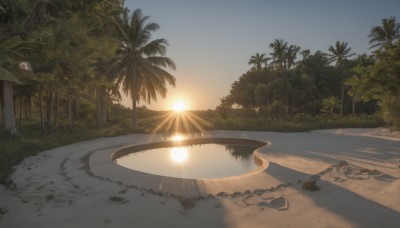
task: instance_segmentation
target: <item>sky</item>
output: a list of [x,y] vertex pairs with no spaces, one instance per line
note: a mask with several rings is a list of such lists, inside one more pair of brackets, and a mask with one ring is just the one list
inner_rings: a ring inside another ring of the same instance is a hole
[[[150,17],[149,22],[154,22],[160,25],[160,29],[152,34],[152,39],[163,38],[167,39],[169,43],[166,56],[174,60],[177,66],[176,70],[168,70],[176,79],[176,87],[170,87],[166,99],[159,97],[157,101],[150,104],[140,103],[151,109],[160,110],[170,110],[175,100],[183,100],[189,109],[196,110],[214,109],[220,102],[220,98],[228,95],[233,82],[252,67],[248,63],[250,57],[256,53],[270,53],[269,44],[276,39],[282,39],[290,44],[299,46],[303,49],[309,49],[313,53],[318,50],[325,52],[338,41],[348,42],[348,46],[357,54],[370,53],[368,35],[372,27],[380,25],[383,18],[395,17],[400,23],[400,0],[394,0],[247,0],[125,0],[125,6],[132,11],[138,8],[142,9],[143,14]],[[122,102],[126,107],[131,107],[131,100],[125,96]]]

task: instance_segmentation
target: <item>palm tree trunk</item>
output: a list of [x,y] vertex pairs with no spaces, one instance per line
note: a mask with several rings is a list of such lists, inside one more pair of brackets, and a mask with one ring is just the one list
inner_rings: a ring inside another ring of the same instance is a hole
[[105,90],[104,86],[97,86],[96,89],[96,121],[98,126],[103,126],[106,124],[106,120],[105,97]]
[[72,108],[74,120],[79,121],[80,121],[79,110],[79,98],[75,98],[74,100],[73,98],[73,104]]
[[44,114],[43,99],[42,92],[40,88],[39,95],[39,103],[40,111],[41,123],[41,127],[43,134],[45,131],[45,127]]
[[1,127],[1,123],[4,122],[3,118],[2,105],[3,103],[1,99],[0,100],[0,125]]
[[22,121],[23,105],[23,96],[21,96],[20,99],[20,105],[19,109],[20,107],[19,114],[19,125],[21,131],[22,129]]
[[5,113],[4,118],[5,124],[4,122],[5,130],[8,131],[11,136],[15,136],[18,132],[16,128],[15,118],[14,111],[13,90],[13,86],[12,82],[8,81],[3,81],[4,104],[4,111]]
[[132,131],[136,131],[137,127],[137,107],[136,96],[135,92],[132,92]]
[[72,103],[71,97],[68,94],[67,101],[67,105],[69,121],[69,127],[70,131],[72,131],[74,126],[73,121]]
[[344,87],[342,84],[341,91],[341,98],[340,111],[340,115],[343,116],[343,110],[344,96]]
[[103,99],[102,108],[102,118],[101,116],[104,126],[107,124],[107,104],[105,99]]
[[51,132],[52,128],[52,124],[53,114],[55,95],[53,91],[52,91],[50,92],[49,93],[48,100],[47,121],[48,128]]
[[58,127],[58,123],[59,111],[59,106],[60,102],[59,95],[57,92],[55,95],[55,111],[54,126],[56,128]]
[[341,97],[340,112],[340,116],[344,117],[343,116],[344,97],[344,81],[343,74],[342,70],[340,71],[341,75]]
[[23,105],[24,107],[24,118],[25,120],[29,119],[29,113],[28,108],[29,110],[30,95],[27,95],[25,98]]

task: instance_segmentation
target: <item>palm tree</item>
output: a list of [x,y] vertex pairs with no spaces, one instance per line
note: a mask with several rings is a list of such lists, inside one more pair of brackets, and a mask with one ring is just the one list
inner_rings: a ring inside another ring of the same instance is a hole
[[311,53],[309,49],[305,49],[301,51],[300,53],[302,56],[304,61],[305,60],[306,60],[310,57]]
[[341,42],[337,41],[334,47],[332,46],[330,46],[328,50],[332,53],[329,53],[327,54],[329,63],[334,62],[336,62],[336,66],[341,66],[344,60],[356,54],[354,53],[349,53],[351,52],[351,48],[346,46],[349,44],[346,42]]
[[122,85],[122,89],[124,93],[131,96],[132,102],[132,129],[136,131],[137,125],[137,118],[136,107],[138,100],[143,99],[149,103],[153,100],[156,100],[159,93],[164,99],[167,92],[167,83],[175,87],[175,77],[166,71],[164,68],[170,68],[175,69],[175,63],[170,58],[165,57],[166,49],[168,43],[166,39],[157,39],[150,41],[151,33],[156,31],[160,26],[155,23],[147,23],[149,17],[143,15],[141,9],[136,9],[129,18],[126,11],[117,22],[117,29],[121,43],[120,47],[117,51],[117,62],[116,69],[118,73],[117,84]]
[[265,54],[261,54],[257,53],[253,56],[251,56],[248,63],[249,65],[253,65],[253,69],[256,69],[257,71],[261,71],[263,63],[265,65],[267,65],[267,61],[271,58],[267,58],[266,59]]
[[299,47],[295,45],[290,45],[287,50],[286,53],[287,70],[291,69],[291,68],[295,63],[295,61],[300,50],[300,47]]
[[107,119],[107,101],[110,101],[111,99],[120,100],[121,96],[118,89],[118,85],[112,82],[114,77],[115,79],[115,75],[111,75],[116,72],[111,70],[113,66],[113,60],[104,60],[103,58],[99,57],[93,65],[94,73],[94,79],[96,99],[96,122],[98,126],[102,126],[106,125]]
[[[331,52],[326,55],[329,56],[328,61],[329,63],[334,62],[335,62],[336,67],[340,68],[343,64],[344,60],[356,54],[354,53],[350,53],[352,48],[348,47],[348,42],[341,42],[337,41],[334,47],[330,46],[328,50]],[[343,73],[341,73],[341,98],[340,111],[340,115],[343,116],[343,112],[344,92],[344,82]]]
[[369,35],[368,36],[370,39],[369,43],[372,45],[370,49],[377,47],[381,48],[390,45],[397,39],[400,37],[400,23],[397,23],[395,17],[392,17],[388,19],[382,19],[382,25],[380,26],[376,26],[372,27],[372,28]]
[[273,52],[269,54],[271,55],[273,60],[271,63],[273,65],[281,72],[283,72],[286,67],[285,65],[286,59],[286,55],[288,47],[287,46],[287,42],[283,42],[285,41],[281,39],[275,39],[273,43],[270,43],[269,47],[273,49]]

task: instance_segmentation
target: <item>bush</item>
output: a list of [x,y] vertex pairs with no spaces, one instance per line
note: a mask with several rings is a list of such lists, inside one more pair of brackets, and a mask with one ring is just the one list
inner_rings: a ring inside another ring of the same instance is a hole
[[391,125],[393,130],[400,130],[400,98],[392,96],[393,97],[388,97],[382,101],[381,106],[383,110],[383,118],[385,122]]

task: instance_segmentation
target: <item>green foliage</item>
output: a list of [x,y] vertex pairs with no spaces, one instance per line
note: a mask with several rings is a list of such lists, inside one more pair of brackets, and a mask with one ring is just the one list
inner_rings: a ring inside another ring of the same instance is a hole
[[321,112],[325,114],[330,115],[334,114],[334,112],[339,106],[339,102],[337,98],[333,96],[332,97],[324,99],[323,98]]
[[265,57],[265,54],[261,54],[257,53],[255,55],[250,57],[248,64],[251,65],[253,65],[253,67],[252,69],[259,71],[261,71],[263,67],[263,65],[267,65],[267,61],[270,59]]
[[225,119],[219,118],[213,119],[213,129],[230,130],[239,130],[262,131],[291,132],[302,132],[320,129],[345,128],[368,128],[384,126],[384,122],[380,117],[374,116],[360,116],[340,118],[337,116],[326,116],[314,117],[301,115],[291,120],[283,120],[260,118],[254,118],[238,117]]
[[386,123],[392,125],[392,129],[395,130],[400,131],[400,97],[390,96],[388,97],[383,99],[381,103],[381,105],[383,112],[383,117]]
[[396,18],[394,17],[389,17],[391,18],[386,18],[381,20],[381,26],[376,26],[372,27],[372,28],[369,35],[368,36],[370,39],[371,48],[380,47],[378,48],[390,47],[394,41],[400,37],[400,23],[396,22]]

